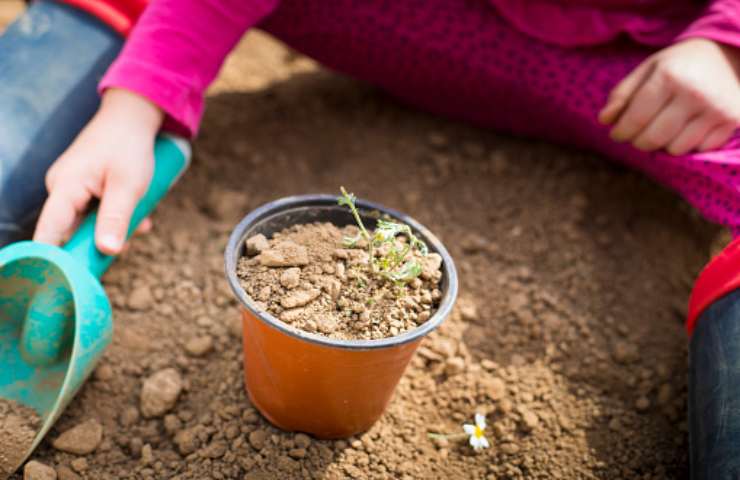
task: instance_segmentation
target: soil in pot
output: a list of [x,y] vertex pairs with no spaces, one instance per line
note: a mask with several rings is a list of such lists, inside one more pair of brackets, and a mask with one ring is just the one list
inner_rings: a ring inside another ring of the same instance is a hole
[[9,400],[0,399],[0,480],[4,480],[12,474],[12,470],[24,456],[33,443],[38,429],[41,425],[41,419],[34,410]]
[[[242,287],[258,307],[297,329],[338,339],[379,339],[394,336],[413,329],[429,320],[439,304],[442,257],[435,253],[425,255],[412,248],[407,258],[416,261],[421,267],[421,273],[414,279],[403,283],[393,282],[372,273],[369,266],[369,255],[363,239],[348,248],[346,239],[357,237],[359,230],[353,225],[338,227],[330,223],[312,223],[293,226],[274,234],[270,240],[260,234],[247,239],[246,256],[241,258],[237,267],[237,273]],[[403,243],[409,240],[403,236],[398,236],[395,241]],[[384,255],[383,248],[375,251],[376,256]]]

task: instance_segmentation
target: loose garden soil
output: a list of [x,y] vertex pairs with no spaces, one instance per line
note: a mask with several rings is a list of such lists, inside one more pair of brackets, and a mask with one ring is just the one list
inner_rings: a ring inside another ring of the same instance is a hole
[[37,432],[41,424],[41,420],[34,410],[18,403],[4,399],[0,399],[0,480],[5,480],[13,473],[12,469],[17,466],[33,443]]
[[[396,285],[370,272],[368,251],[363,240],[353,249],[344,245],[344,239],[357,237],[359,229],[351,225],[340,228],[327,222],[294,226],[277,233],[269,240],[260,234],[246,240],[247,257],[240,258],[237,269],[242,286],[260,311],[267,311],[285,323],[305,331],[339,339],[378,339],[397,335],[413,329],[429,320],[440,300],[441,256],[435,253],[423,256],[414,248],[405,259],[417,262],[422,268],[420,277],[402,285]],[[377,249],[374,256],[378,256],[383,252]]]
[[[713,249],[728,241],[719,229],[701,220],[684,202],[640,175],[590,154],[479,130],[403,107],[377,90],[326,71],[261,34],[250,34],[230,58],[212,91],[191,170],[156,211],[154,232],[132,240],[130,249],[102,279],[114,306],[114,341],[94,373],[32,458],[56,469],[61,480],[340,478],[398,479],[646,479],[687,478],[686,376],[687,344],[683,321],[691,285]],[[460,300],[447,321],[421,344],[382,419],[366,433],[341,441],[323,441],[273,428],[250,404],[244,390],[238,305],[223,275],[223,252],[231,230],[244,214],[261,204],[286,195],[335,191],[343,183],[360,196],[411,214],[437,234],[455,259],[460,279]],[[477,411],[487,414],[490,448],[475,453],[461,440],[432,440],[429,432],[457,434]],[[53,443],[65,431],[96,419],[103,431],[89,442],[93,453],[77,454],[54,449]]]

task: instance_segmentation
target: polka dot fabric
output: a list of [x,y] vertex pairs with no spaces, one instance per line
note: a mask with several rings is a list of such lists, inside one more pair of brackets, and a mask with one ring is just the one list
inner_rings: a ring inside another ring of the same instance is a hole
[[429,111],[494,129],[594,150],[646,174],[678,192],[708,219],[728,226],[736,236],[740,234],[740,137],[736,136],[721,150],[675,157],[665,153],[643,153],[628,145],[615,143],[608,137],[608,129],[596,122],[597,113],[604,104],[611,88],[655,49],[625,40],[597,47],[565,48],[539,41],[520,32],[504,21],[490,4],[482,0],[351,1],[309,2],[302,0],[284,0],[260,26],[298,50],[337,70],[378,85],[402,100]]

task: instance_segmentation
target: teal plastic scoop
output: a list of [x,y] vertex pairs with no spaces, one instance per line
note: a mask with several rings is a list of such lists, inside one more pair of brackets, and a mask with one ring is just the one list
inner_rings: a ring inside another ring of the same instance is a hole
[[[12,244],[0,250],[0,398],[14,401],[34,409],[44,421],[26,455],[17,465],[16,470],[38,445],[93,370],[113,337],[111,306],[99,279],[115,258],[99,253],[94,244],[96,213],[92,212],[82,223],[68,243],[63,248],[27,241]],[[150,187],[135,209],[129,230],[129,237],[142,220],[147,217],[189,165],[191,147],[183,139],[161,135],[155,145],[155,167]]]

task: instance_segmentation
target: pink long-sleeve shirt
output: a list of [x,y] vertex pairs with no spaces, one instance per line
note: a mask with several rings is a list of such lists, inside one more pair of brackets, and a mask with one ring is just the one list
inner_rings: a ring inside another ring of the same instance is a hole
[[[204,106],[204,93],[217,74],[226,56],[246,30],[265,21],[270,24],[270,16],[282,16],[280,0],[152,0],[132,31],[124,49],[100,83],[101,91],[110,87],[121,87],[141,94],[160,106],[167,113],[166,128],[187,136],[196,135]],[[499,15],[519,31],[543,42],[564,47],[578,47],[607,44],[624,35],[643,45],[657,47],[688,37],[703,37],[740,47],[740,0],[715,0],[706,4],[689,0],[489,0],[492,14]],[[459,46],[451,37],[446,46],[452,52]],[[385,14],[392,15],[393,2],[386,2]],[[310,9],[311,0],[301,0],[302,8]],[[419,2],[419,16],[424,15],[423,2]],[[299,3],[295,1],[283,0],[282,4]],[[297,7],[293,5],[285,9],[289,12]],[[437,12],[448,16],[455,12]],[[360,10],[363,2],[355,2]],[[327,25],[333,19],[325,18]]]
[[423,109],[485,127],[591,149],[641,171],[681,194],[708,219],[726,225],[740,236],[740,133],[718,151],[673,156],[664,152],[642,153],[630,145],[614,143],[596,117],[612,88],[651,53],[680,39],[702,37],[740,47],[740,0],[715,0],[709,3],[686,0],[331,0],[153,0],[132,32],[124,50],[101,83],[101,88],[116,86],[133,90],[153,100],[168,113],[167,128],[188,135],[195,135],[202,114],[204,90],[217,74],[225,56],[246,29],[256,25],[329,67],[379,86],[394,96]]

